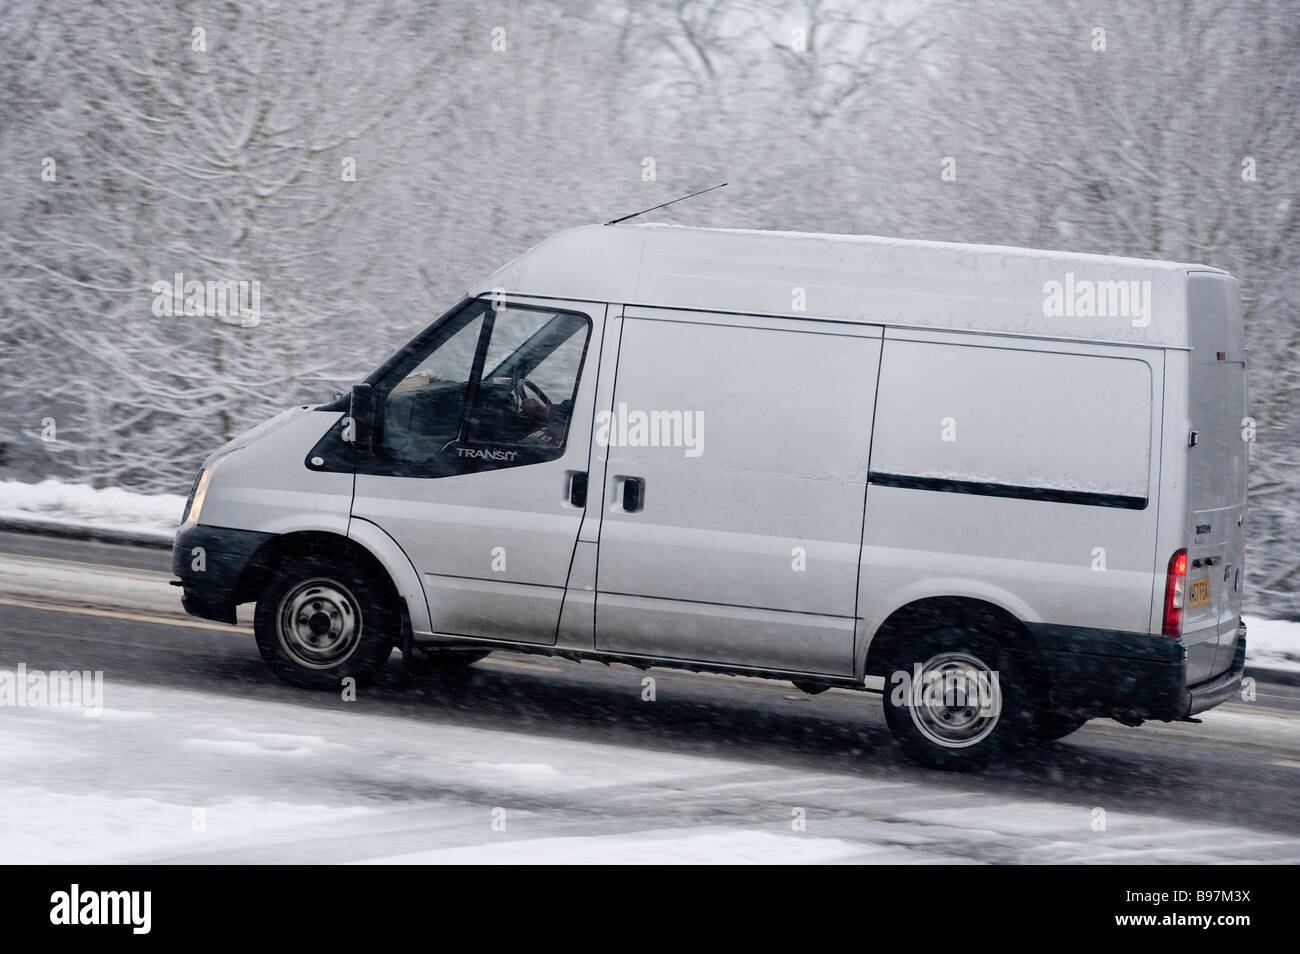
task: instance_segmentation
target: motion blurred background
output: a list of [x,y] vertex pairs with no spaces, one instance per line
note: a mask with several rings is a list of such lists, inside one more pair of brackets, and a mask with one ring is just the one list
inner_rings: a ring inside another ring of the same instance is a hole
[[[730,187],[646,219],[707,226],[859,233],[1075,250],[1201,262],[1230,270],[1242,280],[1250,349],[1251,410],[1259,425],[1251,473],[1249,610],[1271,617],[1300,619],[1300,370],[1300,108],[1300,22],[1294,2],[1000,0],[996,3],[856,0],[540,0],[474,3],[410,0],[377,4],[40,0],[3,0],[0,40],[0,481],[55,477],[103,487],[183,494],[208,451],[287,405],[330,399],[458,299],[469,285],[555,230],[628,213],[727,179]],[[261,322],[252,328],[214,318],[153,316],[153,285],[179,272],[188,279],[261,282]],[[40,440],[43,419],[57,420],[58,441]],[[1063,427],[1088,427],[1087,408]]]

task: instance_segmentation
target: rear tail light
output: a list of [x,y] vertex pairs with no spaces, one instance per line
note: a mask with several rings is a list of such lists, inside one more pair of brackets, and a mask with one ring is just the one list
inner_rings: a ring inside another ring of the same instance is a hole
[[1176,551],[1169,560],[1167,572],[1163,612],[1162,635],[1169,636],[1178,636],[1182,634],[1183,610],[1185,603],[1187,563],[1187,550],[1183,548]]

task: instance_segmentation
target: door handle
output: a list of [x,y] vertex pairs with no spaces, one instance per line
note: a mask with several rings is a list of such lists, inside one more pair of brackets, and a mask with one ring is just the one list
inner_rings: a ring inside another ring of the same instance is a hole
[[644,508],[645,496],[645,482],[643,478],[637,477],[625,477],[623,481],[622,497],[623,511],[628,512],[639,512]]
[[576,508],[585,508],[588,486],[588,472],[568,471],[569,483],[567,497],[569,503]]
[[645,477],[624,477],[620,475],[614,478],[614,498],[620,502],[624,513],[637,513],[646,507],[646,484]]

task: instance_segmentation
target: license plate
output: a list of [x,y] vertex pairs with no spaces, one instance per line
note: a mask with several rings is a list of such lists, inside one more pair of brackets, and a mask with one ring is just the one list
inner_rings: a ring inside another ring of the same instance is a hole
[[1208,604],[1210,600],[1210,588],[1208,578],[1203,578],[1190,581],[1188,607],[1195,607]]

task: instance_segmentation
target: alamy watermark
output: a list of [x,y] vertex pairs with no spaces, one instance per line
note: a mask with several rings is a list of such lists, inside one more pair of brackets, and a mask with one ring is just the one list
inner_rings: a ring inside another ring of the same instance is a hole
[[151,287],[153,294],[152,312],[155,317],[214,317],[247,328],[256,326],[260,321],[260,281],[238,280],[210,281],[186,280],[182,272],[176,272],[171,282],[163,280],[155,282]]
[[968,669],[924,669],[921,663],[915,663],[912,672],[897,670],[890,675],[891,694],[890,703],[896,707],[955,708],[973,708],[980,717],[989,717],[999,713],[1001,702],[999,674],[995,671]]
[[600,446],[631,447],[682,447],[687,458],[695,458],[703,455],[704,416],[702,411],[663,410],[641,410],[629,409],[629,405],[620,402],[614,411],[603,410],[597,413],[595,439]]
[[1133,327],[1144,328],[1150,325],[1152,312],[1152,282],[1148,280],[1094,280],[1077,278],[1073,272],[1065,272],[1064,281],[1050,280],[1043,285],[1043,314],[1048,317],[1071,317],[1128,318]]
[[78,883],[72,883],[67,891],[56,891],[50,895],[51,910],[49,916],[50,924],[58,926],[127,926],[137,935],[151,933],[152,892],[148,890],[95,891],[82,889]]
[[34,708],[81,707],[87,716],[99,716],[103,710],[103,671],[53,671],[29,670],[25,663],[20,663],[15,670],[0,670],[0,708]]

